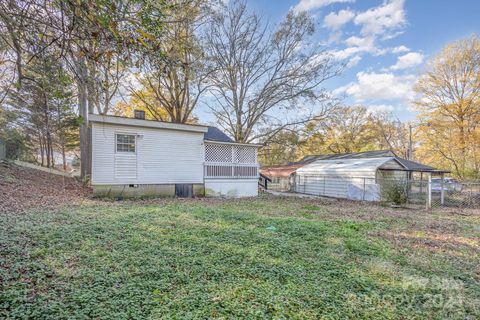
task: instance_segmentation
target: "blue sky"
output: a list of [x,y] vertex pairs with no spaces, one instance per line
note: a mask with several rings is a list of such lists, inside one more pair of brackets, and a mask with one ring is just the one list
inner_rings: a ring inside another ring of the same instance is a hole
[[317,27],[316,33],[312,41],[323,43],[338,59],[350,65],[341,76],[328,82],[326,88],[345,98],[347,104],[361,104],[367,106],[372,110],[388,110],[402,120],[412,120],[415,115],[410,106],[410,102],[414,97],[412,86],[415,80],[425,67],[428,60],[436,54],[448,43],[480,32],[480,0],[320,0],[248,0],[249,6],[270,20],[274,24],[279,22],[290,9],[306,10],[314,17]]

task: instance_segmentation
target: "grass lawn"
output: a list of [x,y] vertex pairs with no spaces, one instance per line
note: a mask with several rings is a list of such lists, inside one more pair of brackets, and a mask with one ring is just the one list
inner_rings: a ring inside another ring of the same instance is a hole
[[261,197],[255,200],[165,200],[137,202],[93,202],[56,210],[0,215],[0,318],[157,319],[221,318],[330,319],[361,318],[412,319],[480,319],[480,212],[431,212],[402,210],[349,202]]

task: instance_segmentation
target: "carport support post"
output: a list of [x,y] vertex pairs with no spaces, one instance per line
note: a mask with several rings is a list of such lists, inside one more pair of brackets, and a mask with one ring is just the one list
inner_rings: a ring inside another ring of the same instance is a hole
[[441,204],[443,207],[444,203],[444,173],[441,173]]
[[430,173],[428,177],[427,192],[427,200],[426,207],[427,209],[431,209],[432,205],[432,192],[431,179],[431,175]]
[[424,193],[423,192],[423,172],[420,172],[420,194]]

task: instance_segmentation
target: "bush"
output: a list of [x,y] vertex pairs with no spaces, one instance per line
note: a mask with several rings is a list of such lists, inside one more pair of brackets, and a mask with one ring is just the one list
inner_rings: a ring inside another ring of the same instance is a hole
[[402,205],[406,204],[407,200],[407,196],[405,183],[403,181],[395,180],[382,180],[380,183],[381,195],[382,201],[392,204],[397,205]]

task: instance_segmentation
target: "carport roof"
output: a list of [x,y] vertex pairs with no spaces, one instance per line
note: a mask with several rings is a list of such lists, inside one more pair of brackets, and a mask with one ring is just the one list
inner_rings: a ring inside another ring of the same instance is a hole
[[302,168],[310,164],[319,162],[328,163],[325,161],[352,160],[353,163],[358,160],[360,164],[365,162],[359,160],[368,159],[394,159],[404,168],[393,169],[395,168],[382,168],[382,170],[393,170],[400,171],[419,172],[442,173],[448,173],[449,171],[436,169],[430,166],[413,161],[401,158],[397,156],[390,150],[378,150],[376,151],[372,151],[352,153],[318,155],[307,156],[296,162],[292,162],[286,165],[266,167],[262,168],[262,170],[269,173],[273,176],[283,176],[286,171],[289,174]]
[[395,160],[395,157],[381,157],[377,158],[349,159],[335,159],[323,160],[321,159],[305,165],[297,170],[298,173],[311,173],[325,175],[348,174],[357,175],[355,174],[373,173],[383,165],[390,161]]

